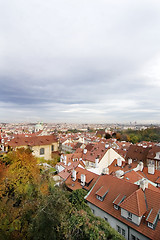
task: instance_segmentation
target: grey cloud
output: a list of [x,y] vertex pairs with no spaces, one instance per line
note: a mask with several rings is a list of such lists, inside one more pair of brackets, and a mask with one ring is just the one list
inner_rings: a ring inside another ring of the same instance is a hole
[[25,119],[29,114],[33,119],[40,118],[51,121],[55,119],[63,121],[63,119],[83,121],[101,121],[120,120],[124,121],[149,119],[157,121],[159,117],[159,85],[147,83],[154,80],[159,81],[160,74],[158,65],[156,71],[156,76],[148,70],[148,66],[154,65],[155,59],[160,58],[160,49],[159,45],[160,39],[159,29],[160,19],[159,10],[160,4],[156,1],[116,1],[93,0],[86,1],[62,0],[45,2],[41,0],[13,1],[3,0],[0,4],[0,13],[3,20],[0,24],[0,32],[1,36],[0,45],[0,110],[4,118],[13,119],[12,110],[14,108],[15,120]]

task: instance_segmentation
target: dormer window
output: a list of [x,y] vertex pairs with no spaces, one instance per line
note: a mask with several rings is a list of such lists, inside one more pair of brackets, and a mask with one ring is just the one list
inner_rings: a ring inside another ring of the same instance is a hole
[[98,195],[97,194],[97,199],[101,201],[105,200],[104,199],[104,198]]
[[132,213],[128,212],[128,219],[131,220],[132,220]]
[[96,198],[101,201],[103,201],[109,190],[108,190],[102,186],[96,193]]
[[120,207],[114,204],[114,207],[117,211],[119,208]]
[[124,196],[121,194],[119,194],[114,200],[113,202],[114,206],[115,209],[118,210],[119,210],[120,207],[119,206],[124,200],[126,198],[125,194]]
[[154,226],[152,223],[148,222],[148,227],[152,228],[153,230]]
[[146,219],[146,221],[149,223],[147,224],[149,228],[154,229],[156,223],[158,218],[159,218],[159,212],[156,211],[152,208],[149,213]]

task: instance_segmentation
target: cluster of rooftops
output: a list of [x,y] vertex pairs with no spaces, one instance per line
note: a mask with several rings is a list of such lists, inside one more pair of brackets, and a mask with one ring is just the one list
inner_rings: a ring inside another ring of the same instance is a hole
[[123,179],[119,179],[110,175],[104,175],[99,177],[92,189],[89,192],[86,197],[86,201],[92,204],[98,208],[124,223],[142,234],[150,239],[159,239],[160,229],[160,223],[159,219],[160,209],[160,192],[152,190],[147,187],[147,180],[142,180],[139,186],[126,181]]
[[[82,188],[88,191],[88,193],[85,198],[87,202],[116,219],[117,219],[149,239],[159,239],[160,229],[160,175],[160,146],[152,143],[148,144],[147,143],[131,145],[125,142],[119,142],[111,139],[109,140],[102,140],[96,143],[86,143],[77,144],[74,148],[74,152],[70,154],[61,154],[60,162],[56,166],[58,174],[59,180],[65,183],[69,191]],[[6,143],[13,148],[20,146],[35,146],[48,145],[58,141],[54,134],[47,136],[41,136],[23,137],[17,136]],[[97,170],[101,167],[101,171],[97,174]]]

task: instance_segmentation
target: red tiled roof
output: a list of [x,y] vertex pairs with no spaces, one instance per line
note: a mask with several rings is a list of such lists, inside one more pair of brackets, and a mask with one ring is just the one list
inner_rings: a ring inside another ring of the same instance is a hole
[[[76,181],[73,181],[72,176],[71,178],[71,174],[68,178],[65,182],[65,183],[70,190],[74,190],[83,188],[87,190],[90,190],[92,186],[93,186],[97,179],[98,179],[99,175],[96,174],[86,170],[87,169],[83,169],[79,167],[77,167],[76,170],[77,174],[76,172]],[[81,180],[80,182],[81,176],[81,174],[84,174],[86,177],[86,181],[87,185],[83,186],[81,184]]]
[[141,146],[134,145],[130,145],[130,146],[127,152],[126,156],[126,160],[128,160],[128,158],[135,159],[138,161],[140,161],[144,162],[146,160],[148,152],[149,152],[150,148],[148,147],[145,148]]
[[133,170],[129,172],[127,172],[124,174],[124,178],[126,181],[130,181],[128,182],[134,183],[144,178],[144,176],[140,174],[142,173],[139,171],[137,172]]
[[140,217],[141,216],[147,211],[146,206],[144,192],[143,193],[142,189],[138,189],[138,190],[134,192],[128,197],[120,204],[120,207]]
[[107,193],[108,189],[106,187],[102,186],[96,193],[98,195],[101,197],[102,197]]
[[151,209],[147,217],[146,221],[150,222],[150,223],[154,224],[155,220],[157,217],[158,212],[153,210],[154,209]]
[[136,167],[137,167],[137,162],[135,163],[136,162],[131,162],[133,163],[129,165],[127,162],[122,162],[122,166],[117,166],[117,160],[114,160],[110,166],[108,166],[110,174],[111,173],[116,172],[117,170],[121,170],[125,171],[123,172],[128,171]]
[[160,189],[159,188],[154,186],[150,183],[148,183],[148,189],[151,189],[152,190],[160,193]]
[[[76,168],[77,168],[78,164],[79,166],[79,161],[72,163],[71,165],[67,166],[66,167],[63,171],[59,172],[58,175],[59,176],[64,180],[65,180],[72,174],[72,170]],[[63,166],[65,166],[64,164]]]
[[156,179],[155,183],[160,184],[160,179],[159,175],[157,179]]
[[122,194],[118,194],[118,195],[113,202],[114,204],[119,206],[122,201],[123,200],[127,197],[126,196]]
[[149,174],[148,171],[148,167],[144,167],[143,170],[144,171],[140,173],[143,174],[145,178],[149,179],[150,181],[155,182],[156,181],[159,176],[160,178],[160,170],[155,170],[155,173],[153,174]]
[[150,148],[150,151],[148,153],[147,158],[152,159],[154,159],[156,157],[156,153],[159,152],[160,152],[160,146],[153,146],[151,150]]
[[26,137],[18,137],[18,136],[8,142],[8,145],[14,148],[14,147],[23,146],[34,146],[49,145],[53,143],[57,142],[57,140],[55,136],[56,135],[48,135],[46,136],[42,136]]
[[[114,177],[110,175],[105,175],[100,177],[86,198],[86,200],[112,216],[137,231],[144,235],[150,239],[159,240],[160,232],[160,221],[157,221],[155,229],[153,230],[147,226],[146,218],[153,207],[154,212],[159,212],[160,206],[160,193],[147,188],[146,188],[144,192],[136,185],[125,181],[125,180]],[[134,224],[133,222],[129,221],[121,216],[121,211],[113,208],[113,202],[119,194],[127,197],[120,205],[121,206],[126,205],[127,209],[139,215],[142,213],[143,217],[139,226]],[[103,201],[98,200],[96,197],[96,193],[100,188],[101,186],[105,186],[109,191]],[[131,210],[129,206],[131,204],[135,206],[131,206]],[[144,194],[145,194],[146,199],[145,203]],[[130,197],[131,202],[128,201],[129,197]],[[146,210],[146,212],[143,216],[143,214]],[[134,211],[134,207],[136,208]],[[147,201],[147,206],[146,204]]]
[[97,143],[99,144],[94,145],[94,147],[92,147],[91,151],[87,151],[87,153],[83,155],[83,159],[87,161],[94,162],[95,162],[95,159],[98,158],[99,160],[100,161],[103,157],[107,151],[108,149],[105,148],[105,144],[101,143]]

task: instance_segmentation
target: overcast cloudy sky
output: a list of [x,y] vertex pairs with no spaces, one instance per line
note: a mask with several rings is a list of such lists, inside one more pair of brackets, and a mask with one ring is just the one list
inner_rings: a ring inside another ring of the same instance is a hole
[[128,122],[132,121],[143,122],[159,122],[160,118],[160,1],[156,0],[58,0],[0,0],[0,116],[0,121],[28,121],[69,122],[97,122],[101,123],[114,122]]

